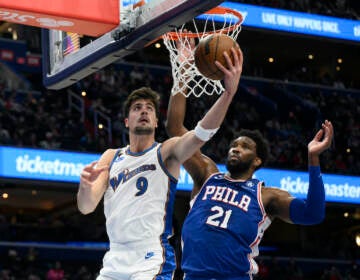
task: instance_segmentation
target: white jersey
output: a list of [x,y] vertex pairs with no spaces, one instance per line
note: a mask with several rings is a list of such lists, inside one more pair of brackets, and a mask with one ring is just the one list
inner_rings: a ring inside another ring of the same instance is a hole
[[171,176],[166,169],[162,161],[160,151],[161,144],[155,142],[150,148],[140,153],[132,153],[128,146],[117,151],[110,167],[109,184],[104,196],[104,209],[106,220],[106,227],[108,236],[111,244],[134,242],[147,240],[154,243],[163,242],[167,243],[167,239],[172,235],[172,221],[173,207],[175,196],[177,179]]

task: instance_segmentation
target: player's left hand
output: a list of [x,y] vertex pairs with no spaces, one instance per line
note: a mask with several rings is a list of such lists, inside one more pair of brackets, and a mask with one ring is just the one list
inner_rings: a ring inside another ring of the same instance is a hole
[[322,129],[319,130],[316,134],[312,141],[308,144],[308,150],[309,154],[314,155],[318,155],[330,147],[333,139],[333,133],[334,135],[333,127],[332,123],[330,121],[326,120],[322,125]]

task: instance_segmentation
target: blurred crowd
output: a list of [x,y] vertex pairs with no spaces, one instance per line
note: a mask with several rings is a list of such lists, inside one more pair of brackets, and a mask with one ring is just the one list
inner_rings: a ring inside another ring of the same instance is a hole
[[[66,260],[63,255],[59,260],[41,248],[30,246],[26,248],[21,248],[11,247],[1,251],[3,252],[0,258],[0,280],[7,280],[95,280],[101,265],[99,261],[89,260],[76,261],[72,260]],[[276,257],[262,257],[258,259],[259,273],[253,280],[356,280],[360,279],[360,273],[359,264],[352,262],[346,262],[327,260],[323,259],[313,263],[312,264],[310,259],[306,260],[300,258]],[[181,273],[176,273],[173,280],[181,280]],[[87,253],[94,254],[91,250]]]
[[233,2],[242,2],[244,3],[271,7],[276,8],[309,13],[316,14],[345,18],[354,19],[359,19],[360,13],[359,12],[360,7],[357,0],[334,0],[322,1],[300,0],[291,1],[281,0],[264,1],[258,0],[236,0]]

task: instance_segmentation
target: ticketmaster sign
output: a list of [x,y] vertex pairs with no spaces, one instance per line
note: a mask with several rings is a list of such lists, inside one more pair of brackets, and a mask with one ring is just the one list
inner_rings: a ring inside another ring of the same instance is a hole
[[86,164],[98,159],[99,155],[95,154],[79,153],[33,149],[2,147],[0,145],[0,177],[19,178],[23,179],[56,181],[67,182],[78,182],[81,171]]
[[[85,165],[99,158],[100,154],[93,154],[32,149],[5,147],[0,146],[0,177],[9,178],[13,178],[78,183],[81,171]],[[308,176],[307,172],[303,172],[271,169],[264,168],[257,171],[255,175],[259,180],[264,180],[267,186],[279,187],[300,198],[306,198],[308,186]],[[360,204],[360,177],[356,176],[348,176],[323,174],[323,178],[326,191],[326,200],[329,202]],[[192,180],[188,173],[183,169],[181,169],[178,184],[178,190],[190,191],[192,187]],[[225,171],[225,165],[219,165],[220,171]]]

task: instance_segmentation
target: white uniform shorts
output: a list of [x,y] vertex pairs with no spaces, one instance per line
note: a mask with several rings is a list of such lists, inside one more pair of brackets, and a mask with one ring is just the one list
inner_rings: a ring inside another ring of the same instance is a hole
[[173,249],[169,244],[162,246],[158,241],[156,244],[147,242],[134,242],[126,244],[110,243],[110,250],[105,255],[103,259],[103,266],[97,279],[98,280],[169,280],[173,279],[175,267],[175,257]]

